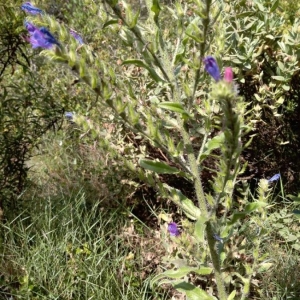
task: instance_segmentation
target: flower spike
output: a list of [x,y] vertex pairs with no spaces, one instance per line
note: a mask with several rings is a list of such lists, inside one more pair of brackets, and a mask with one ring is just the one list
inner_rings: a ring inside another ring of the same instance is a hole
[[217,63],[215,59],[211,56],[207,56],[203,61],[204,63],[206,72],[211,76],[217,81],[219,81],[221,78],[221,76],[219,68]]

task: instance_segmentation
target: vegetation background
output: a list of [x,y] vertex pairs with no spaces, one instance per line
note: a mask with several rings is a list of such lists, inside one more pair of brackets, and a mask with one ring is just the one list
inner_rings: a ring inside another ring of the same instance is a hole
[[[122,64],[130,58],[142,59],[144,49],[136,47],[130,35],[121,29],[125,26],[108,4],[113,1],[81,0],[55,1],[36,0],[34,4],[50,16],[46,21],[41,17],[28,17],[20,8],[22,1],[0,0],[0,97],[0,227],[0,299],[186,299],[184,295],[167,283],[157,286],[150,284],[154,276],[169,268],[170,257],[185,255],[166,229],[170,221],[180,222],[182,231],[190,232],[193,222],[184,219],[182,211],[168,197],[164,197],[136,171],[139,159],[144,156],[170,163],[166,154],[126,125],[94,90],[71,69],[71,65],[58,64],[41,49],[32,49],[25,37],[24,19],[46,22],[57,37],[86,58],[96,70],[99,77],[110,76],[111,85],[108,90],[120,95],[120,114],[126,94],[124,87],[129,86],[128,95],[142,107],[148,107],[168,97],[168,89],[162,84],[156,84],[153,74],[142,64]],[[300,299],[299,244],[300,240],[298,210],[299,205],[300,159],[299,55],[300,33],[299,5],[297,1],[237,0],[229,1],[212,1],[208,53],[216,58],[222,70],[226,65],[232,67],[239,95],[243,97],[251,130],[244,138],[246,143],[251,136],[251,143],[241,154],[241,160],[246,165],[243,174],[239,175],[233,198],[243,207],[245,197],[254,198],[259,180],[280,173],[281,179],[270,186],[268,219],[265,224],[268,234],[261,242],[260,255],[269,266],[257,270],[251,280],[251,292],[246,299]],[[161,36],[169,52],[175,51],[177,36],[182,34],[178,28],[196,38],[197,30],[191,25],[197,18],[197,6],[201,1],[179,1],[150,1],[154,7],[160,7]],[[230,268],[238,269],[249,257],[247,247],[242,239],[230,245],[226,284],[228,291],[241,288],[242,284],[237,274],[231,274]],[[198,48],[188,39],[176,58],[179,63],[183,87],[194,75],[193,64],[200,60]],[[178,176],[166,174],[159,177],[163,182],[183,192],[196,203],[190,182]],[[185,279],[217,296],[214,280],[211,275],[201,276],[191,273]],[[206,162],[201,176],[207,193],[215,174],[215,158],[217,151]],[[202,68],[196,103],[200,108],[210,90],[211,81]],[[128,1],[133,18],[139,10],[139,22],[146,25],[148,19],[147,2]],[[194,145],[201,145],[204,125],[200,122],[191,129]],[[60,27],[78,31],[86,44],[81,48]],[[220,116],[221,110],[212,111],[212,120]],[[66,111],[74,114],[72,121],[65,117]],[[124,13],[128,8],[123,1]],[[184,247],[192,244],[188,239]]]

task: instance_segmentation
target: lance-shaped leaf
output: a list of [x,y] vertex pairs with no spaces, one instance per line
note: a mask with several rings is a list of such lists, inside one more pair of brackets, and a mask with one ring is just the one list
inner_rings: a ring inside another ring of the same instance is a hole
[[260,201],[255,202],[251,203],[250,203],[246,206],[244,211],[247,213],[249,213],[256,210],[257,209],[266,207],[268,204],[264,202]]
[[217,298],[208,294],[207,292],[197,287],[192,284],[185,282],[181,282],[179,283],[174,285],[173,287],[177,290],[186,294],[188,300],[216,300]]
[[150,76],[154,81],[159,82],[164,80],[157,74],[155,70],[143,61],[142,60],[134,59],[129,59],[131,60],[127,60],[122,63],[123,65],[127,65],[131,64],[144,68],[148,71]]
[[200,243],[204,243],[205,241],[204,237],[204,233],[206,226],[206,222],[209,220],[206,217],[201,215],[198,219],[195,225],[195,233],[194,231],[195,236]]
[[235,212],[232,216],[230,222],[229,220],[228,225],[232,225],[238,221],[240,219],[245,217],[246,215],[246,213],[244,212]]
[[140,166],[148,170],[150,170],[156,173],[161,174],[176,174],[180,173],[180,169],[179,171],[177,168],[169,166],[169,165],[159,161],[155,161],[144,159],[140,159],[139,162]]
[[237,290],[233,290],[230,295],[229,295],[227,300],[234,300],[235,299],[236,291]]
[[112,19],[104,23],[103,28],[104,29],[109,26],[113,24],[118,24],[119,23],[119,19]]
[[181,208],[189,219],[194,220],[198,219],[200,217],[201,213],[200,209],[188,198],[179,190],[172,187],[164,183],[165,184],[159,184],[159,187],[162,192],[164,192],[165,196],[171,198],[172,201]]
[[188,114],[184,109],[183,105],[180,103],[166,101],[158,104],[158,107],[171,111],[186,115],[188,115]]
[[154,12],[154,20],[157,25],[158,21],[159,14],[161,10],[159,3],[159,1],[157,0],[153,0],[153,4],[151,8],[151,11]]
[[168,270],[156,276],[151,282],[152,285],[156,282],[166,277],[173,279],[179,279],[187,275],[192,272],[193,272],[200,275],[207,275],[212,273],[213,269],[213,268],[206,267],[202,267],[198,268],[194,267],[183,266],[175,270],[174,269]]
[[206,142],[208,143],[205,144],[203,153],[200,156],[200,162],[202,162],[206,157],[210,155],[212,151],[221,147],[221,146],[224,142],[225,138],[224,133],[220,133],[222,134],[218,135],[211,139]]

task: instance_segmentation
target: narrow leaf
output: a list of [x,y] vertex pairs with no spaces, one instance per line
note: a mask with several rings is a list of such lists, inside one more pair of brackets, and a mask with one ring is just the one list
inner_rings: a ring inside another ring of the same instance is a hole
[[163,102],[158,104],[158,107],[168,110],[176,112],[183,114],[187,114],[187,113],[184,109],[181,103],[171,102]]
[[271,76],[272,78],[278,81],[287,81],[285,80],[287,79],[282,76]]
[[176,174],[180,172],[181,171],[174,167],[172,167],[164,163],[159,161],[155,161],[144,159],[140,159],[139,161],[139,165],[144,168],[148,170],[152,171],[159,174]]
[[210,295],[205,291],[197,287],[192,284],[185,282],[180,282],[182,283],[175,284],[174,287],[177,290],[186,294],[188,300],[215,300],[216,298]]
[[234,300],[236,294],[236,290],[233,290],[229,296],[227,300]]
[[113,24],[118,24],[119,20],[118,22],[118,19],[112,19],[110,20],[105,23],[104,22],[103,29]]
[[163,187],[169,191],[170,195],[171,198],[174,203],[183,209],[188,218],[192,219],[190,220],[195,220],[199,218],[201,214],[201,212],[199,208],[195,206],[196,205],[179,190],[169,186],[170,185],[164,184],[163,183]]
[[159,1],[157,0],[153,0],[153,4],[151,8],[151,11],[154,12],[154,20],[156,24],[158,23],[158,19],[161,9],[159,3]]
[[224,133],[220,133],[222,134],[216,136],[213,138],[209,140],[208,140],[204,147],[204,151],[201,155],[200,158],[200,162],[204,160],[208,155],[210,155],[213,150],[220,148],[223,143],[224,143],[225,137]]
[[195,236],[200,243],[204,243],[205,241],[204,236],[204,232],[206,227],[206,223],[208,220],[208,219],[201,215],[197,221],[195,225]]

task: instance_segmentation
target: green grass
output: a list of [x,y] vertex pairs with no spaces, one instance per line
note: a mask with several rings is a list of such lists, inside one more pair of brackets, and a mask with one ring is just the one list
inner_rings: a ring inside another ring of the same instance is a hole
[[[74,135],[73,129],[67,126],[63,130],[45,135],[42,144],[28,163],[30,169],[29,178],[30,184],[18,201],[18,207],[6,214],[7,220],[0,224],[0,299],[8,299],[12,296],[16,299],[55,299],[59,300],[78,299],[105,299],[109,300],[126,299],[156,300],[167,299],[165,294],[150,289],[151,274],[157,271],[146,264],[142,257],[148,250],[152,251],[155,246],[140,242],[148,239],[149,229],[135,217],[131,217],[130,208],[126,208],[126,195],[132,192],[131,188],[124,189],[120,181],[121,172],[117,173],[101,147],[93,147]],[[127,230],[134,227],[133,238],[128,238]]]
[[87,208],[84,194],[79,194],[75,197],[40,200],[32,201],[32,207],[14,219],[2,224],[0,274],[0,299],[13,295],[17,299],[105,299],[109,300],[124,299],[162,299],[159,295],[153,296],[149,288],[149,280],[142,281],[138,274],[138,258],[135,264],[135,270],[127,257],[132,249],[125,245],[121,236],[126,224],[126,217],[118,208],[113,211],[101,208],[99,204],[92,207]]

